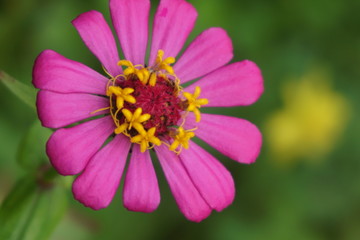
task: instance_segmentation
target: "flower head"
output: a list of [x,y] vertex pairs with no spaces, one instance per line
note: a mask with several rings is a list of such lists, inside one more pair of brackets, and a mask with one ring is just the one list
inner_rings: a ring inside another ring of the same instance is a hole
[[318,67],[313,69],[297,80],[287,81],[283,88],[283,92],[284,107],[273,113],[268,119],[266,128],[271,152],[275,160],[284,165],[290,165],[302,158],[312,160],[319,160],[324,158],[334,147],[344,130],[349,117],[350,107],[348,101],[341,93],[334,90],[331,83],[331,77],[328,72]]
[[[195,23],[197,13],[193,6],[183,0],[161,0],[154,19],[150,55],[146,65],[145,60],[148,37],[149,0],[110,0],[110,10],[113,24],[119,39],[125,59],[119,59],[116,43],[110,29],[101,13],[94,11],[83,13],[72,22],[87,46],[100,61],[107,76],[102,75],[80,63],[68,59],[51,50],[46,50],[40,54],[35,63],[32,82],[39,90],[37,102],[38,114],[43,126],[57,129],[47,142],[47,153],[54,167],[61,175],[79,175],[73,185],[74,197],[85,205],[94,209],[101,209],[109,205],[118,187],[128,154],[132,153],[123,190],[123,201],[126,208],[135,211],[150,212],[156,209],[160,201],[158,184],[149,151],[155,150],[180,211],[191,221],[200,221],[208,216],[213,209],[220,211],[233,202],[235,192],[233,180],[229,172],[212,156],[192,141],[197,136],[225,155],[241,163],[253,163],[258,156],[261,145],[261,134],[255,126],[246,120],[218,115],[200,113],[201,108],[247,105],[254,103],[263,92],[263,82],[260,71],[254,63],[246,60],[225,66],[233,57],[231,41],[225,31],[219,28],[210,28],[198,36],[188,47],[180,58],[176,59]],[[183,89],[181,84],[199,78],[201,79]],[[73,127],[63,127],[82,121]]]

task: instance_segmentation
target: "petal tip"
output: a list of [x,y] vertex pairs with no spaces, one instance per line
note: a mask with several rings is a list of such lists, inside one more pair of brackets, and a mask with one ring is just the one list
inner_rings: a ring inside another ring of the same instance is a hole
[[62,158],[58,155],[62,155],[57,152],[57,144],[54,139],[56,132],[52,134],[46,144],[46,153],[52,165],[59,174],[65,176],[74,175],[78,174],[81,170],[79,171],[76,169],[72,169],[71,166],[69,166],[65,164],[60,160],[58,160]]
[[194,222],[199,223],[206,219],[211,213],[211,209],[210,211],[204,212],[198,215],[190,215],[184,214],[187,220],[188,219],[190,221]]
[[36,57],[32,71],[32,83],[34,87],[39,89],[41,88],[42,74],[44,67],[49,59],[50,58],[55,55],[60,55],[54,51],[50,49],[45,49],[47,50],[44,50]]
[[239,162],[246,164],[251,164],[255,163],[261,152],[262,142],[262,135],[260,131],[257,127],[256,125],[251,123],[253,126],[252,136],[254,140],[253,139],[253,144],[252,148],[253,148],[252,154],[248,157],[248,159],[244,161],[239,159]]
[[87,22],[89,17],[90,18],[94,16],[99,17],[103,17],[103,14],[95,10],[92,10],[82,13],[75,18],[71,21],[72,25],[76,27],[77,24],[83,21]]
[[106,201],[105,202],[101,196],[90,196],[86,195],[86,191],[79,180],[80,175],[74,182],[72,186],[72,192],[75,199],[86,207],[90,208],[94,210],[100,210],[109,206],[110,202]]
[[250,99],[249,104],[250,105],[256,102],[261,96],[264,92],[264,82],[262,74],[260,69],[256,63],[250,60],[244,60],[241,62],[243,65],[243,67],[245,67],[249,68],[249,78],[250,76],[253,80],[254,88],[255,89],[254,92],[255,92],[252,99]]
[[36,100],[37,114],[42,126],[45,127],[49,127],[49,124],[48,124],[44,115],[44,109],[43,105],[44,105],[42,96],[43,94],[41,89],[40,91],[38,91]]
[[126,202],[124,201],[123,205],[128,211],[139,212],[146,213],[150,213],[154,211],[158,208],[160,201],[151,206],[134,206],[133,203]]

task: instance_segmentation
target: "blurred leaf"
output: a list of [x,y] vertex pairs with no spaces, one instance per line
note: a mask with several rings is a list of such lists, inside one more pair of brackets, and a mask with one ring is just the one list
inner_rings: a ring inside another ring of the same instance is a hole
[[47,161],[47,157],[45,149],[46,142],[52,133],[50,129],[45,128],[41,126],[39,121],[35,121],[23,138],[20,144],[17,156],[18,163],[25,169],[32,170],[38,167],[42,163]]
[[22,238],[24,240],[44,240],[49,238],[64,215],[67,209],[67,205],[66,192],[62,186],[55,186],[53,189],[40,192],[40,196],[37,203],[30,220],[26,226]]
[[34,109],[36,109],[35,103],[36,101],[36,92],[35,88],[33,88],[13,78],[4,72],[0,70],[0,82],[1,82],[7,87],[19,98],[25,103],[29,106]]
[[0,239],[13,240],[43,240],[48,239],[63,216],[67,208],[67,204],[66,193],[64,189],[60,184],[44,187],[29,176],[27,176],[20,180],[9,195],[5,200],[0,209]]
[[0,209],[0,239],[19,239],[21,232],[21,230],[26,223],[27,219],[28,219],[36,200],[36,184],[35,180],[24,177],[23,179],[19,180],[13,189],[4,201]]

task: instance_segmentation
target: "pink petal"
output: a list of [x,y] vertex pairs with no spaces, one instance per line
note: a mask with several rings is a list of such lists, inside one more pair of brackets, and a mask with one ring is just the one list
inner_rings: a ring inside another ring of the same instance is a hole
[[110,0],[110,10],[113,23],[121,44],[122,48],[124,54],[126,59],[131,61],[135,64],[144,64],[148,38],[148,21],[150,9],[150,0]]
[[75,181],[72,188],[73,192],[75,198],[86,206],[96,210],[107,207],[109,205],[113,198],[119,185],[120,180],[122,175],[126,160],[130,147],[130,142],[128,138],[121,134],[115,136],[115,138],[93,156],[89,163],[86,167],[84,171]]
[[245,60],[244,61],[235,63],[221,68],[206,76],[185,89],[186,92],[194,92],[195,87],[198,86],[202,89],[200,97],[209,99],[209,104],[205,107],[219,107],[240,106],[249,105],[257,101],[263,92],[264,91],[263,80],[260,70],[255,63]]
[[164,58],[171,56],[175,58],[183,46],[189,34],[192,30],[194,26],[197,17],[197,13],[194,7],[190,4],[183,0],[161,0],[160,4],[157,10],[153,26],[153,33],[150,57],[149,61],[149,65],[153,65],[158,50],[162,49],[165,53]]
[[255,125],[246,120],[233,117],[202,113],[200,122],[196,124],[193,114],[189,114],[186,120],[186,128],[192,128],[196,125],[198,128],[195,132],[196,136],[200,138],[223,154],[241,163],[249,164],[254,162],[259,155],[262,143],[262,135]]
[[111,30],[108,25],[102,14],[98,12],[93,10],[82,14],[72,21],[72,23],[79,33],[82,39],[86,45],[90,50],[99,60],[108,72],[113,76],[120,74],[122,70],[117,64],[119,60],[118,52],[115,40]]
[[109,110],[94,112],[99,109],[107,107],[109,104],[109,100],[105,98],[94,95],[79,93],[71,93],[65,94],[61,93],[57,93],[50,91],[44,90],[38,91],[37,100],[37,104],[38,114],[43,126],[51,128],[57,128],[66,126],[84,119],[96,116],[102,114],[109,113]]
[[187,219],[192,221],[199,222],[206,218],[211,213],[211,209],[194,185],[185,169],[177,155],[169,150],[166,145],[162,145],[155,148],[159,160],[165,174],[165,176],[170,186],[171,190],[180,209]]
[[234,182],[231,175],[227,169],[216,159],[203,149],[191,141],[189,149],[183,149],[180,155],[180,158],[184,166],[196,187],[210,206],[212,208],[218,211],[222,210],[228,206],[233,202],[235,194]]
[[54,168],[62,175],[74,175],[80,173],[85,167],[89,160],[99,149],[108,137],[111,135],[115,128],[115,124],[110,116],[89,121],[70,128],[62,128],[53,133],[47,143],[47,154]]
[[134,144],[132,149],[132,153],[130,162],[128,170],[126,175],[124,187],[123,192],[123,204],[128,210],[142,212],[151,212],[155,210],[158,206],[160,202],[160,194],[157,180],[153,165],[151,160],[149,151],[142,153],[140,152],[140,148],[138,144]]
[[224,65],[230,61],[233,56],[233,52],[232,41],[224,30],[220,28],[210,28],[199,35],[189,46],[181,57],[174,66],[174,70],[181,82],[182,83],[195,79],[204,75]]
[[90,68],[78,62],[70,60],[51,50],[45,50],[37,57],[33,71],[33,83],[36,88],[54,91],[54,92],[67,93],[89,93],[105,95],[108,79],[98,73]]

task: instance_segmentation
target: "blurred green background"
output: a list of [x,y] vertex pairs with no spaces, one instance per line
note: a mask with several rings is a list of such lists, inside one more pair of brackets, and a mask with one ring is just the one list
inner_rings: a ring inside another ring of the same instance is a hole
[[[262,70],[265,82],[265,92],[259,101],[248,107],[207,110],[213,112],[249,119],[260,128],[264,136],[262,153],[254,165],[241,165],[221,155],[213,149],[209,150],[231,171],[236,183],[236,198],[232,205],[220,213],[213,213],[209,218],[198,224],[187,221],[180,213],[171,194],[157,161],[155,161],[159,178],[162,200],[158,210],[150,214],[129,212],[123,208],[121,201],[121,187],[110,207],[98,212],[84,207],[73,199],[70,188],[66,192],[69,204],[69,208],[50,239],[80,240],[85,239],[208,239],[212,240],[253,239],[360,239],[360,113],[359,109],[360,97],[360,0],[307,0],[297,1],[273,0],[191,0],[200,15],[189,41],[205,29],[214,26],[225,28],[233,41],[235,54],[233,61],[248,59],[255,61]],[[101,71],[100,65],[87,49],[70,23],[78,14],[94,9],[102,12],[110,22],[107,0],[72,1],[38,0],[0,0],[0,68],[22,82],[30,85],[33,61],[43,49],[52,49],[71,59],[79,61]],[[36,112],[17,98],[4,86],[0,84],[0,202],[4,199],[16,182],[27,172],[16,164],[19,146],[25,134],[37,118]],[[44,147],[34,139],[34,148]],[[152,13],[159,1],[152,1]]]

